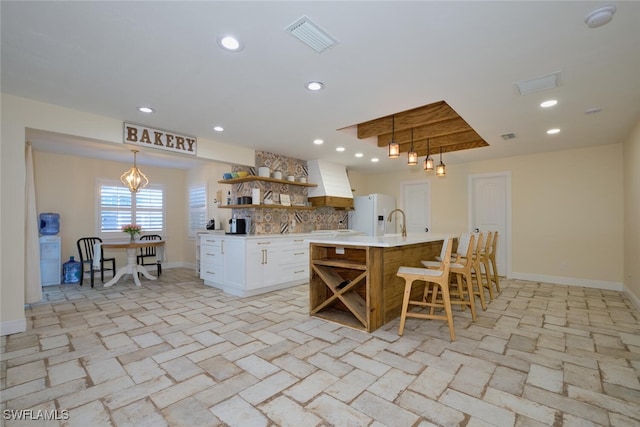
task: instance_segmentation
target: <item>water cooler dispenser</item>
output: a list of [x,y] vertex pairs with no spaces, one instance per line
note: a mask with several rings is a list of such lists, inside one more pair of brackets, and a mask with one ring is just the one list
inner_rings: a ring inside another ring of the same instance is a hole
[[61,238],[57,235],[59,231],[59,214],[53,213],[42,213],[40,216],[40,256],[41,282],[41,286],[58,285],[61,283]]

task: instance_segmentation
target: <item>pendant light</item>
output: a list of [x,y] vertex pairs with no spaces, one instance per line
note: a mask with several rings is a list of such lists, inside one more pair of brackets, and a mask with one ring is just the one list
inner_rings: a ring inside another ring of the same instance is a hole
[[149,182],[148,178],[137,168],[136,161],[136,154],[139,150],[131,150],[134,154],[134,160],[133,167],[123,174],[120,178],[121,182],[128,187],[131,192],[137,192],[141,189],[147,186]]
[[446,167],[444,163],[442,161],[442,147],[440,147],[440,162],[436,169],[436,176],[445,176],[446,174]]
[[392,134],[391,141],[388,145],[388,157],[394,159],[399,157],[400,151],[400,147],[398,143],[396,142],[394,137],[395,135],[395,117],[393,114],[392,119]]
[[408,153],[408,160],[407,164],[411,166],[416,165],[417,165],[418,160],[418,156],[417,152],[414,151],[413,138],[413,127],[411,130],[411,145],[410,150]]
[[424,161],[423,164],[423,169],[426,171],[433,171],[434,169],[434,161],[432,157],[430,155],[430,141],[431,140],[427,139],[427,156]]

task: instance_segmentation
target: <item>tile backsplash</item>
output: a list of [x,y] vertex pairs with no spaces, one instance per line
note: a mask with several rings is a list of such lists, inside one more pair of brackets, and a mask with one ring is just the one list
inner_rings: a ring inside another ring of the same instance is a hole
[[[314,230],[348,228],[348,216],[347,211],[335,209],[331,207],[321,207],[308,210],[269,208],[254,208],[247,204],[247,208],[232,209],[237,218],[250,218],[251,234],[281,234],[310,232]],[[241,196],[252,196],[252,189],[260,189],[260,203],[264,204],[264,200],[271,200],[278,205],[281,194],[286,194],[290,196],[292,206],[298,205],[307,206],[308,187],[261,181],[251,181],[233,185],[231,192],[233,202]],[[286,180],[288,176],[294,176],[296,181],[308,175],[307,162],[305,161],[267,152],[256,151],[256,168],[239,165],[232,166],[232,172],[246,171],[251,175],[257,175],[257,168],[263,166],[269,167],[273,171],[282,171],[282,177]]]

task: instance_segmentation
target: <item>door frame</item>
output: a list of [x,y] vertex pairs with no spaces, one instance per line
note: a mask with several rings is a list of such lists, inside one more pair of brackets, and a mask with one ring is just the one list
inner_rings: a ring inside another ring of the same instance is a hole
[[505,248],[505,271],[502,273],[508,278],[512,278],[512,175],[511,171],[506,171],[502,172],[496,172],[473,174],[468,175],[468,229],[473,231],[473,223],[474,213],[473,211],[474,191],[473,191],[475,179],[500,178],[505,181],[505,227],[506,235],[500,238],[499,244],[503,244]]

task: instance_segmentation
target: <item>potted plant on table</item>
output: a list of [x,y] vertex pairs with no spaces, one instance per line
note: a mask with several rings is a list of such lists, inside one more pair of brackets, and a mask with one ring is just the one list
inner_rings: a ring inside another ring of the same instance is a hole
[[140,225],[132,224],[127,224],[122,227],[122,231],[129,234],[130,236],[130,242],[134,242],[136,238],[136,236],[142,234],[142,228]]

